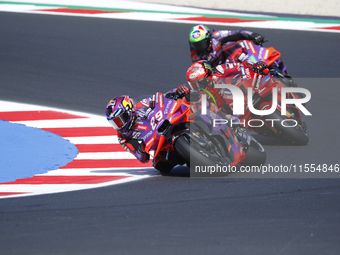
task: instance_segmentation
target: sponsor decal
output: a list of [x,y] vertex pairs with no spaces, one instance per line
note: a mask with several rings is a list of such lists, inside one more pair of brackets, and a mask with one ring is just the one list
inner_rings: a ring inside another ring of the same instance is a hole
[[178,102],[175,102],[175,103],[171,109],[170,111],[170,115],[171,113],[172,115],[177,107]]
[[222,94],[227,95],[232,95],[232,92],[228,90],[222,90]]
[[248,41],[247,42],[253,54],[256,55],[257,53],[257,52],[252,42]]
[[268,57],[269,52],[268,48],[265,52],[264,60],[266,60]]
[[155,137],[153,137],[146,143],[146,147],[152,146],[150,145],[155,141]]
[[149,101],[147,99],[143,99],[141,102],[141,104],[147,107],[150,107]]
[[250,73],[249,68],[247,68],[245,69],[246,73],[247,79],[250,79],[251,78],[251,74]]
[[250,50],[249,45],[248,47],[247,41],[243,41],[244,45],[247,50]]
[[264,77],[262,75],[258,75],[254,89],[257,90],[258,90],[262,81],[262,77]]
[[242,75],[243,80],[246,80],[247,78],[244,67],[242,65],[240,68]]
[[198,75],[198,73],[193,73],[189,75],[189,78],[190,80],[196,78]]
[[217,65],[219,66],[216,66],[216,70],[222,74],[224,74],[224,69],[221,65]]
[[258,59],[261,60],[262,60],[263,56],[263,52],[264,48],[262,48],[259,50]]
[[164,114],[168,114],[170,106],[172,103],[172,101],[168,101],[168,102],[165,108],[164,113]]
[[222,96],[225,100],[229,99],[229,100],[233,99],[232,92],[228,90],[222,90],[221,88],[222,93],[221,91]]
[[144,115],[146,119],[151,112],[153,110],[150,108],[148,108],[145,113]]
[[156,100],[156,104],[159,104],[159,93],[157,92],[155,96]]
[[148,126],[144,125],[139,125],[139,124],[135,127],[138,129],[146,131],[148,130]]
[[164,108],[163,95],[161,94],[158,95],[159,99],[159,108],[162,109]]
[[147,139],[151,134],[152,136],[153,131],[150,131],[142,137],[145,139]]
[[153,94],[152,97],[153,106],[158,103],[158,97],[157,99],[156,94]]
[[243,62],[246,58],[247,60],[248,55],[247,55],[244,53],[243,53],[239,56],[238,60],[241,62]]

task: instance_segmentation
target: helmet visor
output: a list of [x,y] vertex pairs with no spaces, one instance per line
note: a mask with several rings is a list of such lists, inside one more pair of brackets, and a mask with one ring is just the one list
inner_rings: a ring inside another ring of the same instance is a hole
[[129,120],[129,116],[128,112],[123,112],[123,113],[116,117],[112,118],[108,120],[111,125],[115,130],[119,131],[123,128],[125,127]]
[[197,42],[192,42],[192,45],[194,49],[198,51],[203,52],[209,47],[209,43],[207,39],[202,40]]

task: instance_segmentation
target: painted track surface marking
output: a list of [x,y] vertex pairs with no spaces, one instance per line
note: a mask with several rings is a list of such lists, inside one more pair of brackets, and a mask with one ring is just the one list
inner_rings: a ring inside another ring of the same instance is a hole
[[248,14],[238,12],[214,10],[207,10],[198,8],[175,6],[159,4],[125,1],[112,1],[100,0],[93,3],[87,3],[83,1],[75,0],[66,1],[42,0],[33,1],[31,0],[7,1],[0,1],[0,11],[41,14],[58,15],[81,16],[103,18],[154,21],[186,23],[191,23],[195,24],[200,23],[230,26],[281,29],[326,32],[340,32],[340,19],[326,19],[290,17],[281,17],[272,15]]
[[[105,116],[94,115],[83,113],[32,105],[0,101],[0,119],[9,121],[13,123],[18,123],[37,128],[59,135],[73,143],[78,148],[79,152],[76,158],[66,165],[34,176],[4,183],[0,183],[0,198],[4,198],[35,195],[45,194],[86,189],[100,187],[132,181],[152,176],[158,172],[152,168],[151,163],[143,164],[138,161],[133,155],[127,152],[119,145],[115,131],[107,122]],[[10,171],[10,169],[2,169],[4,170]]]

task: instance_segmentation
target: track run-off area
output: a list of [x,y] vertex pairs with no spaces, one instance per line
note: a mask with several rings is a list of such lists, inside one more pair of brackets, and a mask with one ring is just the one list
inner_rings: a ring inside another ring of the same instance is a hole
[[340,20],[336,18],[316,18],[293,16],[254,14],[248,14],[240,12],[200,9],[200,8],[186,7],[128,1],[114,0],[116,1],[103,0],[92,2],[87,2],[76,0],[67,1],[57,0],[39,0],[35,1],[27,0],[11,0],[7,1],[0,1],[0,11],[41,14],[75,16],[102,18],[109,19],[120,19],[146,21],[188,23],[197,23],[212,24],[228,26],[280,29],[327,32],[340,32]]
[[[146,170],[152,168],[150,163],[142,164],[129,153],[124,150],[118,143],[116,132],[107,122],[105,117],[83,113],[32,105],[0,101],[0,119],[9,121],[12,125],[7,126],[8,130],[2,130],[0,137],[2,144],[1,150],[2,154],[0,163],[1,167],[0,198],[36,195],[92,188],[132,181],[151,176]],[[69,153],[69,146],[58,152],[70,158],[68,163],[55,169],[55,165],[58,151],[54,148],[55,144],[50,141],[51,135],[43,140],[43,150],[38,152],[37,145],[26,139],[32,134],[24,131],[29,129],[14,130],[15,136],[20,138],[4,143],[5,138],[12,129],[20,124],[26,127],[31,127],[60,136],[76,146],[76,153]],[[43,169],[42,164],[46,161],[51,161],[51,169]],[[54,157],[48,158],[45,152],[49,149],[55,153]],[[34,162],[38,160],[41,165],[30,166],[30,161]],[[131,170],[138,171],[138,175],[131,174]],[[42,174],[32,175],[42,170]],[[12,151],[6,155],[5,151]],[[3,181],[6,176],[7,182]]]

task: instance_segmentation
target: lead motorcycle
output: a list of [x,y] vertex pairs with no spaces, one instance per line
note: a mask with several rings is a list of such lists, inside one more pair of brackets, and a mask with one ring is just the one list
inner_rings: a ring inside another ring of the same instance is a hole
[[[145,151],[149,153],[154,150],[154,158],[162,151],[166,153],[166,159],[172,151],[176,151],[184,160],[188,166],[193,169],[197,166],[237,166],[238,164],[247,165],[260,165],[265,163],[266,155],[264,148],[251,136],[241,128],[236,127],[232,128],[225,124],[218,124],[214,125],[214,120],[222,118],[213,112],[207,111],[206,115],[201,115],[200,105],[198,102],[190,104],[190,100],[188,96],[179,100],[175,94],[168,94],[156,93],[154,96],[156,104],[154,109],[148,114],[147,119],[143,119],[139,120],[136,128],[141,134],[139,138],[145,143]],[[164,173],[168,171],[159,170]]]

